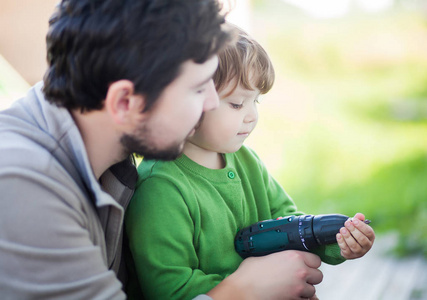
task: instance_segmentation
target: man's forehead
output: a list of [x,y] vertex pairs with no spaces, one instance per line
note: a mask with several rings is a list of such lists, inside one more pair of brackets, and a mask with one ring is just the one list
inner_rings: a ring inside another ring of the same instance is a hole
[[209,80],[213,75],[218,65],[218,59],[216,55],[206,61],[202,63],[197,63],[192,60],[188,60],[181,64],[177,78],[188,79],[192,79],[196,81],[196,86],[198,81],[201,85],[205,80]]

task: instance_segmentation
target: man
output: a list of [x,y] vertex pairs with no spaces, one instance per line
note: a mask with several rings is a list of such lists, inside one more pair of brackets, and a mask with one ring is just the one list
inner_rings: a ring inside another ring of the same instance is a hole
[[[159,159],[173,159],[181,153],[184,141],[193,131],[203,112],[215,108],[219,102],[211,78],[217,66],[216,54],[231,37],[223,28],[218,5],[215,0],[124,0],[65,0],[60,3],[50,23],[47,41],[49,67],[42,82],[32,88],[26,97],[16,102],[11,108],[0,113],[0,288],[3,299],[125,299],[120,280],[126,281],[122,262],[123,215],[133,191],[137,175],[129,155],[135,153]],[[320,259],[308,253],[290,252],[245,261],[237,271],[207,294],[216,299],[280,298],[287,299],[309,298],[314,294],[314,284],[321,282]]]

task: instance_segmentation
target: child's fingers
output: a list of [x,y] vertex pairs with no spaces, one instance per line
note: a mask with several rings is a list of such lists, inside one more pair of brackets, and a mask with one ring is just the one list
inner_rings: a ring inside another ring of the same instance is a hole
[[337,242],[341,250],[341,256],[342,256],[347,259],[352,259],[357,257],[352,251],[347,243],[347,241],[344,237],[342,233],[341,232],[337,234]]
[[360,221],[364,221],[365,219],[365,218],[364,214],[360,213],[355,213],[357,214],[353,217],[359,219]]
[[[357,232],[354,233],[358,236],[353,235],[357,241],[361,244],[366,244],[367,241],[369,243],[367,244],[372,244],[375,238],[375,234],[372,228],[368,225],[360,221],[364,221],[354,217],[351,222],[347,221],[346,222],[346,227],[351,231],[352,235],[353,233],[352,227],[356,227],[357,231],[361,233],[361,235],[357,234]],[[368,241],[365,240],[366,237]]]
[[338,244],[341,250],[341,254],[344,258],[348,258],[348,257],[351,253],[350,249],[348,247],[341,233],[337,233],[336,237],[337,241]]
[[368,225],[363,222],[365,220],[365,216],[361,213],[357,213],[354,217],[346,221],[344,225],[340,230],[340,232],[336,235],[338,244],[341,249],[342,256],[348,259],[352,259],[356,258],[361,257],[368,252],[371,248],[375,238],[374,230]]
[[363,223],[359,221],[354,219],[353,221],[346,221],[344,225],[345,225],[345,227],[349,232],[355,243],[352,243],[351,239],[350,238],[351,245],[348,246],[355,252],[360,250],[357,246],[356,244],[363,248],[364,246],[368,246],[369,244],[369,239],[357,228],[354,226],[358,223]]
[[344,241],[346,244],[344,249],[342,249],[343,253],[347,255],[346,258],[353,258],[355,255],[358,256],[362,255],[363,251],[363,248],[357,241],[353,236],[353,234],[357,234],[356,235],[360,234],[353,226],[351,231],[346,227],[341,228],[340,231]]

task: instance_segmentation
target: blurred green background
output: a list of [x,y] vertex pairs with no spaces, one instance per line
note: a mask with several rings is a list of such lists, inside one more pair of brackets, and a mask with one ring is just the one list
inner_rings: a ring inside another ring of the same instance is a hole
[[427,257],[427,10],[423,10],[413,1],[396,2],[384,10],[374,13],[366,13],[356,7],[342,18],[314,18],[298,9],[278,0],[263,1],[251,1],[251,32],[266,49],[274,63],[277,77],[273,90],[264,97],[259,107],[260,119],[257,128],[246,143],[255,149],[273,174],[296,202],[300,210],[313,214],[340,213],[352,216],[357,212],[361,212],[372,221],[371,225],[378,235],[393,231],[399,234],[399,243],[394,250],[395,254],[404,255],[422,253]]

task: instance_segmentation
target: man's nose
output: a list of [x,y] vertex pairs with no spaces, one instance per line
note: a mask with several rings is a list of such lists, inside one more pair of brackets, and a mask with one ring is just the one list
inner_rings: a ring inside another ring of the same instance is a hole
[[219,97],[214,85],[213,80],[211,80],[207,87],[205,103],[204,104],[204,111],[207,111],[212,110],[218,107],[219,105]]

